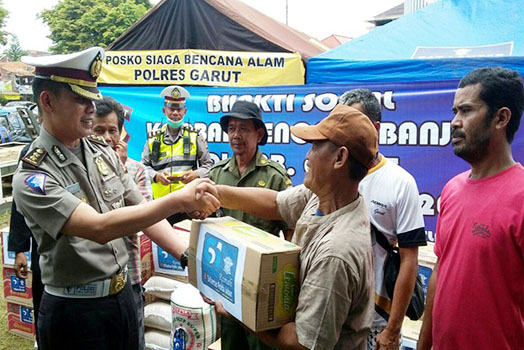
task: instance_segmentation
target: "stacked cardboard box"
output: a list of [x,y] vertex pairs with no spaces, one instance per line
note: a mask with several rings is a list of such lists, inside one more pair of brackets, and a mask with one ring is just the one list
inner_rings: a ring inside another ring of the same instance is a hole
[[153,272],[152,263],[152,248],[150,239],[146,235],[139,231],[138,237],[138,241],[140,258],[141,280],[143,285],[151,277]]
[[[21,279],[16,276],[16,272],[14,268],[15,258],[15,253],[8,250],[8,242],[9,228],[3,228],[1,236],[1,241],[3,256],[3,267],[2,271],[4,296],[7,302],[8,320],[8,330],[13,333],[19,336],[34,340],[35,336],[34,314],[33,313],[32,273],[29,271],[27,279]],[[27,255],[28,259],[28,264],[30,264],[30,255],[28,251]]]
[[33,308],[21,305],[15,303],[7,302],[8,322],[8,328],[9,332],[28,339],[33,340],[35,339],[35,330]]

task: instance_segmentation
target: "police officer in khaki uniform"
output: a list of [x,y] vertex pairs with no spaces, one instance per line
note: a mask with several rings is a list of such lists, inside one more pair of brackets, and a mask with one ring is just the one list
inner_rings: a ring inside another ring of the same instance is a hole
[[[266,188],[281,191],[291,186],[291,181],[284,168],[278,163],[269,159],[258,149],[258,145],[265,145],[268,137],[267,130],[263,122],[260,108],[255,103],[244,101],[237,101],[233,106],[230,113],[223,116],[220,120],[222,130],[228,134],[230,146],[234,153],[233,157],[218,162],[210,171],[209,177],[217,184],[227,185],[239,187],[253,187]],[[244,349],[259,350],[271,348],[258,340],[235,322],[224,317],[221,321],[222,331],[222,349]],[[221,208],[218,212],[222,215],[228,215],[278,236],[280,229],[289,239],[292,233],[283,221],[264,220],[239,210]]]
[[43,118],[41,134],[33,143],[14,176],[13,189],[18,208],[38,242],[42,275],[45,291],[42,298],[38,324],[40,349],[138,349],[138,330],[134,300],[126,272],[128,257],[123,237],[141,230],[158,240],[172,251],[182,262],[186,261],[183,255],[187,245],[172,234],[172,229],[164,218],[178,211],[201,210],[210,214],[219,207],[214,188],[207,179],[197,180],[183,189],[156,201],[146,203],[130,176],[126,174],[116,154],[100,137],[90,136],[95,109],[93,101],[101,98],[96,82],[104,55],[103,49],[95,47],[78,53],[41,57],[24,57],[23,62],[36,66],[33,92]]

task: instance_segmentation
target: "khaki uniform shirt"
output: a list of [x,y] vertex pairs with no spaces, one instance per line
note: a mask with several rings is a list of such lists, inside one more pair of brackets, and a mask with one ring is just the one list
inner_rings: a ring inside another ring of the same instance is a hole
[[370,226],[366,207],[362,197],[330,214],[323,216],[316,215],[319,202],[317,196],[302,185],[277,194],[277,204],[283,219],[295,230],[292,242],[302,247],[300,255],[300,289],[295,320],[299,343],[310,349],[366,349],[366,341],[373,318],[374,310],[374,286],[373,253],[370,235]]
[[38,243],[43,284],[62,287],[84,284],[108,278],[124,268],[128,260],[128,253],[123,239],[116,239],[103,245],[79,237],[61,234],[62,228],[78,205],[84,201],[101,214],[123,206],[139,204],[144,198],[129,175],[125,173],[116,153],[102,141],[92,141],[86,138],[81,139],[81,146],[86,166],[67,148],[42,128],[40,136],[34,141],[29,152],[24,159],[33,159],[33,165],[21,162],[14,176],[13,188],[18,210],[24,217]]
[[[242,177],[240,177],[238,167],[234,157],[218,162],[210,171],[209,176],[211,180],[218,184],[240,187],[256,187],[272,189],[277,191],[281,191],[291,186],[291,181],[284,168],[277,162],[267,159],[259,149],[248,168]],[[280,230],[286,230],[289,228],[286,223],[279,221],[263,220],[239,210],[221,208],[223,215],[232,217],[277,236]]]
[[[208,176],[208,172],[213,165],[208,148],[207,142],[203,139],[200,133],[197,137],[197,149],[198,169],[196,170],[200,178],[204,178]],[[152,166],[151,155],[149,144],[155,138],[149,138],[146,142],[142,154],[142,162],[145,166],[151,182],[154,182],[154,177],[157,172]],[[177,134],[170,134],[170,127],[167,127],[163,138],[164,143],[168,145],[172,145],[176,143],[180,137],[183,137],[183,127],[179,127]]]

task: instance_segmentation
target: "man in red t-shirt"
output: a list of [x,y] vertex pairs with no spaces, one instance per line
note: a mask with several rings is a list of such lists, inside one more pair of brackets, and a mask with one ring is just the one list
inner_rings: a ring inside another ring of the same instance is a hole
[[452,143],[455,154],[470,163],[471,169],[455,177],[447,183],[442,192],[435,248],[438,260],[429,283],[425,316],[418,345],[418,349],[484,349],[524,349],[524,167],[512,159],[511,143],[518,128],[524,107],[524,89],[521,77],[517,72],[502,68],[482,68],[469,73],[460,82],[454,99],[453,110],[455,116],[452,122]]

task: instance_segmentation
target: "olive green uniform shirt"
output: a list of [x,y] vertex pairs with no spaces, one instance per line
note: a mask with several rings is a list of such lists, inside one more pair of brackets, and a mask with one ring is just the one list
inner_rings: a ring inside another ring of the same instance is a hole
[[40,136],[34,141],[29,152],[20,164],[13,178],[13,188],[18,210],[24,217],[38,244],[43,284],[52,286],[63,287],[85,284],[95,281],[106,279],[123,269],[129,260],[124,240],[120,238],[103,244],[71,235],[65,235],[61,233],[62,228],[78,205],[84,201],[101,214],[120,207],[137,204],[143,201],[143,197],[130,176],[124,170],[117,155],[103,140],[81,139],[81,151],[85,161],[85,165],[70,150],[42,128]]
[[[263,155],[261,151],[257,149],[255,156],[248,168],[242,177],[240,177],[238,167],[234,157],[218,162],[210,171],[209,175],[211,180],[218,184],[240,187],[255,187],[272,189],[277,191],[281,191],[291,187],[291,181],[284,168],[278,163],[269,159]],[[288,226],[282,221],[274,221],[261,219],[239,210],[220,208],[224,215],[233,217],[241,221],[261,229],[274,235],[278,235],[280,230],[287,230]]]

